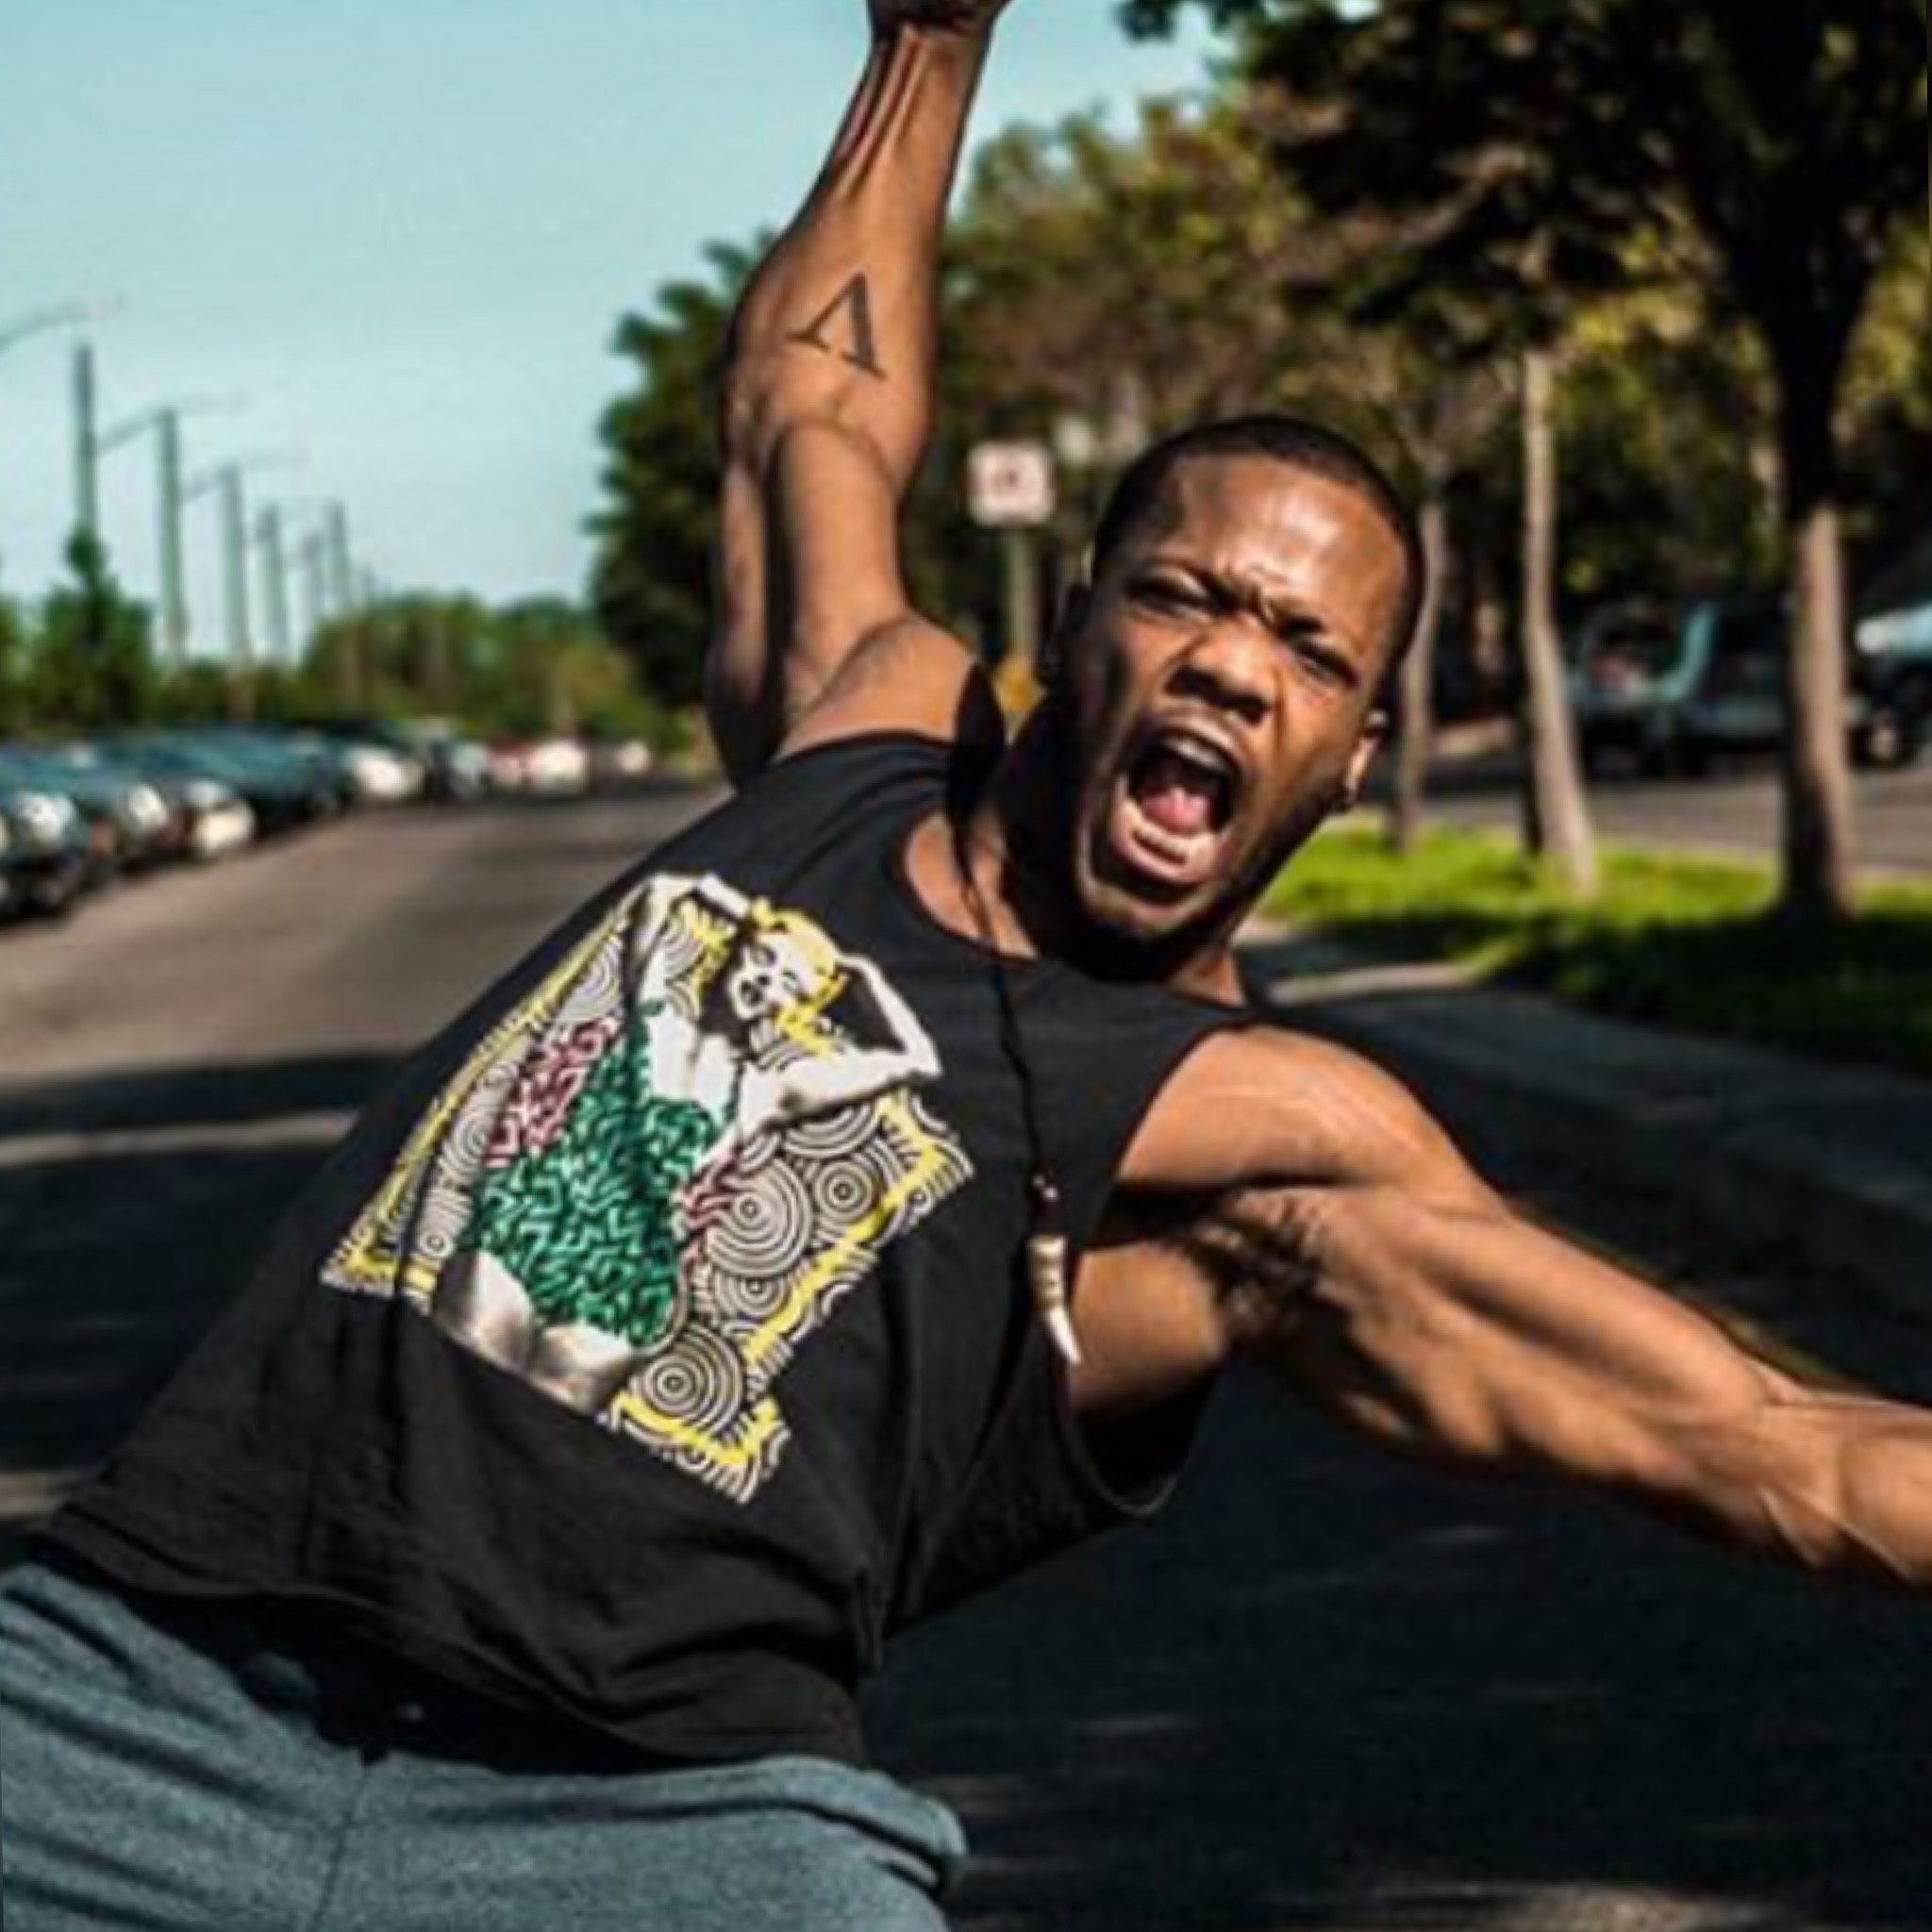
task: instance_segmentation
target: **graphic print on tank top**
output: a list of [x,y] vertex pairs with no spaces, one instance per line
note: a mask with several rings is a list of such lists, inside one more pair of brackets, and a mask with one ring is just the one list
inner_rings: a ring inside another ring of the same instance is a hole
[[842,951],[813,920],[746,896],[715,876],[662,875],[622,898],[553,973],[491,1031],[441,1092],[323,1272],[332,1289],[405,1299],[459,1342],[739,1502],[748,1501],[775,1470],[789,1436],[774,1386],[800,1345],[872,1272],[882,1253],[972,1175],[958,1138],[918,1096],[941,1066],[919,1019],[870,959]]

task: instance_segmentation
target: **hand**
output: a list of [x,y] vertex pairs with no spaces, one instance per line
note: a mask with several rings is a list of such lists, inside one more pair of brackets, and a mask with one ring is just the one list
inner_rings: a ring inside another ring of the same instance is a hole
[[986,36],[1010,0],[868,0],[873,31],[881,38],[903,25],[964,37]]

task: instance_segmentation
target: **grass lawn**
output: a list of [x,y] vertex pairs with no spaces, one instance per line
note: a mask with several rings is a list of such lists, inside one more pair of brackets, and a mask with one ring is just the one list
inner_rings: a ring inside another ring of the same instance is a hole
[[1397,858],[1371,830],[1347,827],[1326,833],[1294,861],[1267,902],[1268,912],[1298,927],[1348,941],[1381,958],[1457,958],[1491,977],[1529,986],[1605,1012],[1887,1064],[1932,1076],[1932,885],[1883,885],[1865,891],[1858,922],[1841,928],[1802,926],[1775,916],[1772,871],[1753,863],[1612,849],[1605,853],[1603,895],[1590,908],[1572,902],[1503,838],[1457,832],[1434,833],[1409,859]]

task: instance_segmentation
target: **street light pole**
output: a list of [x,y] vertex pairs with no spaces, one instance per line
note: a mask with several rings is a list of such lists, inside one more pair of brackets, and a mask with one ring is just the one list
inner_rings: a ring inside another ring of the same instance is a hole
[[185,488],[184,496],[190,500],[211,491],[218,496],[222,523],[225,616],[231,689],[236,713],[246,717],[252,709],[255,659],[248,584],[248,526],[245,475],[258,470],[300,459],[279,452],[232,459],[197,477]]
[[19,343],[38,334],[81,325],[105,319],[118,310],[122,305],[118,298],[102,301],[65,303],[28,312],[0,325],[0,354],[4,354]]
[[338,499],[327,506],[325,522],[332,597],[338,615],[354,615],[357,606],[357,585],[351,552],[347,513],[344,506]]
[[[76,494],[79,500],[79,526],[92,534],[97,522],[97,503],[92,491],[92,438],[93,375],[92,353],[83,343],[84,357],[77,353],[73,372],[75,412]],[[60,304],[24,314],[0,326],[0,355],[41,333],[84,325],[112,314],[121,306],[118,300]]]
[[247,521],[245,489],[242,466],[232,463],[221,470],[218,486],[221,507],[225,580],[225,587],[229,654],[232,673],[244,683],[252,676],[254,654],[249,599],[247,561]]
[[171,668],[178,674],[186,665],[191,632],[185,588],[184,530],[185,505],[179,409],[172,408],[161,410],[158,425],[158,546],[164,649]]
[[72,399],[75,491],[75,531],[91,540],[98,538],[99,525],[98,464],[99,449],[96,426],[96,377],[94,353],[91,342],[84,337],[75,343],[72,363]]
[[271,660],[285,668],[293,665],[292,640],[283,526],[280,508],[269,504],[257,514],[256,541],[259,553]]
[[178,671],[186,662],[190,627],[186,598],[183,523],[185,503],[181,424],[185,416],[229,411],[245,406],[241,398],[222,396],[193,398],[155,408],[122,422],[95,437],[96,458],[103,458],[152,429],[157,437],[158,556],[160,586],[161,627],[165,657],[172,668]]

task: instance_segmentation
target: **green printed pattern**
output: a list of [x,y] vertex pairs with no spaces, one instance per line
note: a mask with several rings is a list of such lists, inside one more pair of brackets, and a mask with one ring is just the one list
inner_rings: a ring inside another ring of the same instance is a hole
[[679,1260],[676,1225],[676,1195],[722,1138],[724,1124],[695,1102],[659,1099],[650,1091],[647,1041],[642,1025],[633,1024],[603,1058],[575,1101],[560,1134],[549,1146],[488,1177],[480,1187],[465,1244],[500,1259],[526,1290],[540,1321],[549,1327],[584,1323],[643,1348],[662,1335],[675,1303]]

